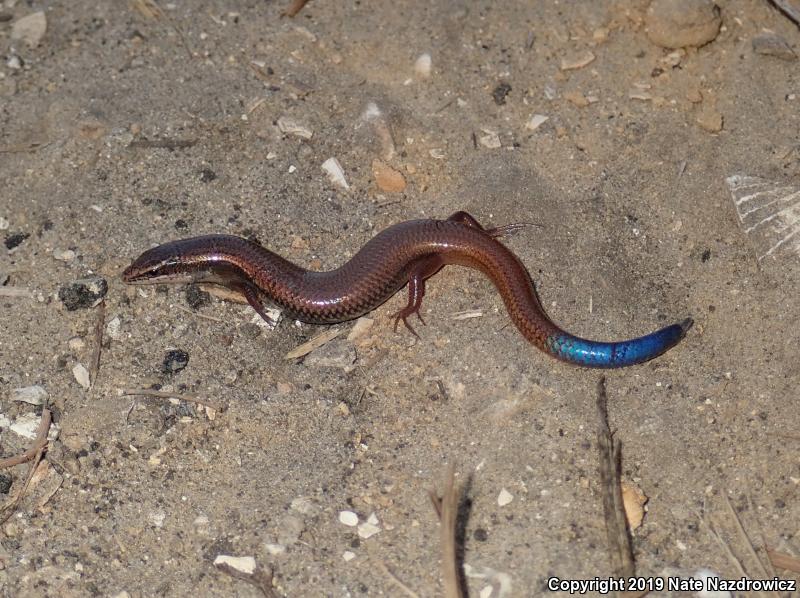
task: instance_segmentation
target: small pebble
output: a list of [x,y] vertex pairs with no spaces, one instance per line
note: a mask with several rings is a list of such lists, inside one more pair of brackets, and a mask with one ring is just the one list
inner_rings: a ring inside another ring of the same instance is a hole
[[6,230],[10,227],[10,223],[6,218],[2,217],[0,217],[0,230]]
[[318,509],[311,498],[301,496],[296,498],[291,501],[290,506],[291,509],[303,515],[313,515],[317,513]]
[[58,296],[68,311],[73,311],[93,307],[106,295],[108,288],[106,280],[99,277],[94,277],[78,280],[63,286],[59,289]]
[[280,117],[277,122],[279,128],[281,132],[299,137],[305,139],[311,139],[313,135],[313,131],[304,125],[288,117]]
[[482,130],[484,134],[479,138],[480,144],[485,147],[491,149],[497,149],[503,146],[502,145],[498,132],[492,130],[483,128]]
[[354,512],[345,510],[339,513],[339,522],[347,526],[353,527],[357,526],[359,522],[358,515]]
[[21,59],[17,54],[12,54],[7,60],[6,64],[9,69],[14,70],[21,70],[23,63]]
[[4,243],[7,249],[10,250],[14,249],[23,243],[26,239],[30,237],[30,233],[23,233],[12,233],[6,237]]
[[793,61],[797,60],[797,56],[784,38],[772,33],[762,33],[753,38],[752,45],[754,52],[761,55],[773,56],[788,61]]
[[23,41],[31,48],[38,46],[46,31],[47,25],[46,17],[44,12],[40,11],[25,16],[19,19],[13,24],[11,34],[11,39],[17,41]]
[[189,355],[187,352],[180,350],[169,350],[165,356],[162,365],[162,372],[166,374],[174,374],[186,368],[189,361]]
[[305,360],[304,364],[310,367],[340,368],[346,371],[350,371],[357,358],[357,353],[354,347],[343,339],[336,339],[312,351]]
[[69,349],[74,352],[80,351],[84,349],[86,344],[84,338],[75,336],[69,339],[68,344]]
[[563,58],[560,65],[560,69],[563,71],[570,70],[575,70],[583,68],[595,60],[595,56],[592,52],[588,51],[582,54]]
[[21,414],[8,428],[18,435],[28,439],[36,439],[37,434],[41,419],[41,416],[37,415],[34,413]]
[[497,105],[505,105],[507,96],[512,90],[512,86],[506,82],[502,82],[496,86],[492,92],[492,96],[494,101]]
[[89,373],[87,369],[80,363],[73,365],[72,372],[75,379],[83,388],[88,389],[91,384]]
[[210,294],[204,291],[196,284],[191,284],[186,287],[185,294],[186,302],[192,309],[196,310],[210,302]]
[[243,557],[227,555],[218,555],[214,561],[214,565],[225,564],[236,570],[251,576],[256,571],[256,562],[254,557],[250,556],[243,556]]
[[576,90],[564,92],[563,96],[565,99],[577,107],[582,108],[588,106],[590,102],[582,92]]
[[432,68],[432,60],[430,54],[424,53],[417,58],[414,65],[414,71],[421,77],[426,78],[430,76]]
[[348,184],[342,167],[336,158],[332,157],[323,162],[321,167],[328,176],[329,180],[335,185],[345,190],[349,190],[349,184]]
[[380,532],[381,528],[377,525],[373,524],[368,521],[362,523],[358,525],[358,536],[363,539],[367,539]]
[[500,492],[497,499],[498,505],[502,507],[510,504],[513,500],[513,495],[504,488]]
[[119,316],[115,316],[106,324],[106,333],[111,339],[115,340],[119,340],[121,337],[121,321]]
[[404,176],[399,172],[380,160],[375,159],[372,163],[372,171],[378,188],[387,193],[399,193],[405,190],[406,186],[406,182]]
[[8,494],[10,490],[13,483],[13,478],[9,473],[5,472],[0,472],[0,494]]
[[700,47],[714,40],[718,34],[722,23],[719,7],[711,0],[653,0],[648,8],[645,18],[645,23],[648,37],[654,44],[666,48]]
[[351,551],[344,551],[342,555],[343,560],[347,562],[348,562],[352,560],[357,556]]
[[69,249],[65,250],[55,249],[53,252],[53,257],[60,261],[66,262],[70,262],[75,259],[76,255],[75,251]]
[[12,401],[22,402],[34,405],[43,405],[47,396],[46,390],[40,384],[26,387],[17,388],[12,391],[11,396]]
[[285,553],[287,549],[285,545],[274,543],[266,543],[264,546],[265,550],[271,555],[276,556]]
[[699,126],[704,130],[711,133],[717,133],[721,131],[723,127],[723,117],[713,106],[706,106],[700,113],[696,120]]

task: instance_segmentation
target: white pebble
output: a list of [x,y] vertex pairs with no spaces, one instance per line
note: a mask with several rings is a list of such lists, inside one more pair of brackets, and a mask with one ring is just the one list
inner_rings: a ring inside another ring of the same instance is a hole
[[431,72],[432,65],[432,61],[431,57],[429,53],[424,53],[419,56],[415,62],[414,67],[415,72],[420,76],[426,78],[430,76]]
[[328,176],[332,183],[346,190],[350,189],[349,188],[343,169],[341,165],[336,158],[332,157],[323,162],[321,166]]
[[2,217],[0,217],[0,230],[6,230],[10,227],[10,223],[6,218]]
[[313,135],[313,131],[304,125],[288,117],[280,117],[277,122],[279,128],[281,132],[299,137],[305,139],[311,139]]
[[286,552],[286,546],[282,544],[272,543],[268,543],[264,545],[264,546],[267,551],[270,555],[278,555],[282,554]]
[[11,39],[24,41],[31,48],[38,46],[46,31],[47,25],[46,17],[44,12],[40,11],[21,17],[13,25],[11,33]]
[[155,511],[148,514],[148,520],[150,524],[158,528],[162,527],[164,522],[166,518],[166,513],[162,511]]
[[39,385],[13,389],[11,397],[13,401],[23,402],[34,405],[42,405],[47,395],[46,389]]
[[367,522],[365,522],[358,525],[358,533],[359,537],[363,539],[367,539],[381,531],[381,528],[377,525]]
[[75,259],[76,255],[75,251],[69,249],[65,250],[55,249],[53,252],[53,257],[60,261],[69,262]]
[[12,425],[8,426],[10,430],[18,435],[28,439],[35,439],[40,425],[41,417],[33,413],[28,413],[18,416]]
[[513,500],[513,495],[504,488],[502,488],[498,496],[497,501],[498,505],[502,507],[510,504]]
[[356,555],[352,552],[350,551],[346,551],[342,554],[342,558],[347,562],[348,562],[354,559]]
[[525,126],[527,130],[534,131],[537,129],[549,119],[549,117],[539,114],[533,114]]
[[214,565],[225,564],[236,570],[251,576],[256,571],[256,562],[254,557],[250,556],[239,557],[228,555],[218,555],[214,561]]
[[340,523],[348,526],[353,527],[357,526],[359,521],[357,514],[351,511],[341,511],[339,514],[339,519]]
[[88,389],[91,385],[89,373],[87,369],[81,363],[77,363],[72,369],[73,376],[80,385],[84,388]]
[[106,328],[106,333],[111,339],[118,340],[121,336],[121,321],[119,317],[120,316],[116,316],[107,323]]

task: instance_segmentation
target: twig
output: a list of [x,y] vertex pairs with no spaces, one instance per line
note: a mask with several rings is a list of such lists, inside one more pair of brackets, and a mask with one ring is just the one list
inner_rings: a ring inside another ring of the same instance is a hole
[[449,598],[464,598],[459,571],[459,562],[456,543],[456,525],[460,492],[455,483],[455,473],[452,463],[448,468],[445,479],[445,485],[443,494],[440,500],[431,490],[429,494],[440,521],[440,532],[442,556],[442,574],[444,589],[444,597]]
[[33,298],[33,292],[27,288],[21,287],[0,287],[0,297],[11,298]]
[[788,1],[784,0],[770,0],[773,5],[775,6],[797,25],[800,26],[800,12],[791,5]]
[[768,578],[767,572],[758,556],[754,547],[742,525],[741,521],[738,516],[727,495],[724,496],[726,505],[730,514],[736,525],[737,530],[743,542],[747,548],[749,553],[756,562],[761,572],[762,578]]
[[[748,576],[741,561],[735,556],[730,547],[723,539],[713,528],[710,522],[698,514],[697,515],[702,526],[704,526],[709,533],[715,540],[740,574],[744,577]],[[759,595],[763,595],[763,592],[758,592]]]
[[162,391],[158,391],[150,389],[123,389],[122,394],[125,396],[146,396],[150,397],[172,399],[172,398],[198,404],[217,410],[221,410],[221,406],[206,400],[196,395],[184,394]]
[[198,140],[196,139],[168,139],[152,140],[143,139],[139,140],[135,140],[128,144],[128,148],[162,148],[171,150],[188,148],[197,144]]
[[31,481],[45,451],[47,446],[47,437],[51,421],[51,414],[49,410],[45,408],[42,413],[42,417],[36,439],[33,446],[37,448],[28,472],[25,482],[13,499],[3,506],[0,510],[1,517],[0,524],[4,523],[12,516],[25,493],[26,493]]
[[627,577],[634,575],[635,567],[632,548],[622,498],[620,475],[621,452],[619,444],[614,442],[608,422],[607,397],[604,376],[598,383],[597,409],[599,422],[597,436],[599,454],[599,470],[602,489],[604,513],[612,566],[615,575]]
[[102,348],[103,334],[105,322],[105,301],[104,299],[99,302],[99,307],[95,329],[95,344],[90,365],[90,381],[93,386],[96,382],[96,379],[99,371]]
[[800,559],[791,555],[777,551],[765,545],[765,549],[769,558],[771,563],[774,567],[799,573],[800,573]]
[[[758,514],[751,496],[748,492],[747,496],[748,504],[755,520],[755,524],[758,531],[758,535],[761,545],[765,547],[766,551],[766,543],[763,532],[758,518]],[[769,558],[769,554],[766,562],[768,571],[767,577],[775,577],[776,573]]]
[[255,571],[251,574],[236,569],[226,563],[218,563],[214,566],[222,572],[236,579],[243,581],[252,585],[261,591],[265,598],[277,598],[277,595],[273,589],[272,584],[272,580],[273,576],[271,572],[260,567],[256,567]]
[[383,561],[377,561],[376,564],[389,579],[402,590],[411,598],[419,598],[419,595],[411,589],[396,576],[387,566]]
[[307,4],[309,0],[293,0],[292,4],[281,14],[284,16],[293,17],[301,11],[303,7]]
[[47,445],[47,436],[51,422],[51,412],[47,409],[43,409],[42,417],[36,439],[29,449],[20,455],[0,460],[0,469],[5,469],[28,461],[34,458],[39,451]]

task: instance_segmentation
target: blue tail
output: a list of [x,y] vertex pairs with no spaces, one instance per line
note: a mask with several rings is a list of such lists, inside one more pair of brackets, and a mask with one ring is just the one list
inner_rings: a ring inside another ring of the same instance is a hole
[[678,343],[693,324],[691,317],[678,324],[672,325],[642,337],[620,342],[600,342],[587,340],[564,333],[555,334],[548,337],[546,343],[549,352],[558,359],[581,366],[596,368],[617,368],[645,362],[661,354]]

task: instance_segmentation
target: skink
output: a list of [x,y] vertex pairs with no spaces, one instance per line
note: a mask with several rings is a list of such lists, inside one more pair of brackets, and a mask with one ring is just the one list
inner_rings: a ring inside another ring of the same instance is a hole
[[425,281],[445,265],[454,264],[476,269],[486,275],[499,291],[511,319],[523,335],[538,348],[563,361],[586,367],[613,368],[637,364],[654,358],[678,343],[692,324],[691,317],[640,338],[615,342],[592,341],[572,335],[553,323],[543,310],[528,272],[518,258],[496,238],[516,229],[517,224],[486,230],[467,212],[458,212],[446,220],[416,220],[399,223],[384,230],[370,240],[343,266],[327,272],[308,271],[251,241],[231,235],[208,235],[170,242],[146,251],[123,272],[123,280],[130,284],[150,284],[188,282],[210,282],[224,285],[242,293],[253,308],[266,320],[265,305],[277,305],[291,317],[308,323],[327,324],[351,320],[375,309],[408,284],[408,304],[395,315],[395,329],[400,319],[414,333],[407,320],[413,313],[418,315],[425,292]]

